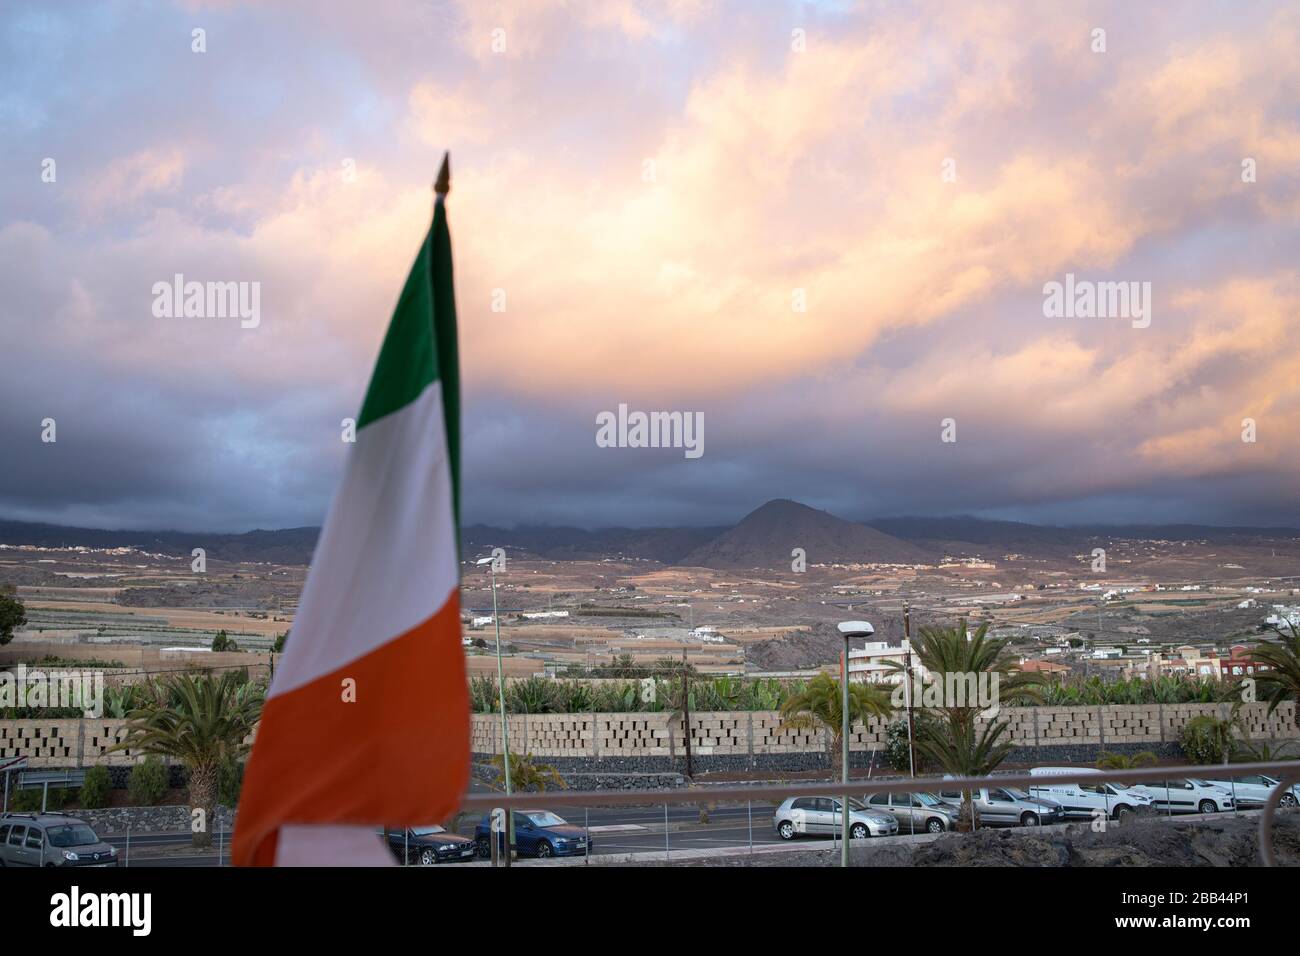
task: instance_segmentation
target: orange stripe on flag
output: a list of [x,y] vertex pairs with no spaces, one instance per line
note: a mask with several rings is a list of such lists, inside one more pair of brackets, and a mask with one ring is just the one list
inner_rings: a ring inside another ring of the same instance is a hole
[[[457,808],[469,778],[470,707],[461,656],[459,594],[454,590],[442,608],[428,620],[356,661],[266,702],[245,777],[232,847],[234,865],[274,865],[278,828],[285,824],[421,825],[444,822]],[[344,702],[344,680],[355,681],[355,702]],[[310,634],[294,634],[290,640],[310,640]]]

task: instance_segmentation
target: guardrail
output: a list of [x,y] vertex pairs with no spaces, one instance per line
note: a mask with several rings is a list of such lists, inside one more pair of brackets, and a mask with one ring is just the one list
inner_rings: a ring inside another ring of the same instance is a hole
[[1102,771],[1080,768],[1080,772],[1053,773],[1050,777],[1025,773],[1000,774],[984,777],[925,777],[884,780],[856,780],[777,785],[711,787],[706,794],[690,789],[671,789],[624,791],[550,791],[531,793],[467,795],[460,804],[463,811],[546,809],[564,806],[631,806],[651,804],[699,804],[703,798],[710,803],[745,802],[755,800],[783,800],[789,797],[855,796],[868,797],[875,794],[969,789],[982,787],[1042,785],[1047,779],[1057,783],[1135,783],[1186,778],[1205,778],[1207,772],[1237,777],[1260,773],[1279,778],[1265,804],[1259,820],[1260,855],[1263,866],[1275,866],[1271,832],[1273,817],[1282,794],[1300,781],[1300,760],[1230,764],[1163,767]]

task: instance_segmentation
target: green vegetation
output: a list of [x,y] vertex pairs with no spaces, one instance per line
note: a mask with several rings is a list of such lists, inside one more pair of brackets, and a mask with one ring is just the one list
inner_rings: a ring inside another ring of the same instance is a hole
[[[782,718],[781,730],[798,729],[829,732],[831,740],[827,749],[832,767],[841,752],[844,719],[843,683],[827,674],[819,674],[810,681],[803,691],[788,698],[779,710]],[[849,730],[856,723],[865,721],[868,716],[888,716],[890,712],[889,692],[879,685],[863,682],[850,682],[848,689]]]
[[226,759],[218,766],[217,781],[217,804],[232,809],[238,806],[239,799],[242,788],[245,766],[244,762],[232,759]]
[[231,652],[239,650],[237,643],[227,635],[226,630],[221,629],[215,635],[210,649],[215,652]]
[[1226,762],[1238,747],[1237,734],[1246,735],[1239,713],[1241,702],[1233,705],[1230,716],[1201,715],[1190,719],[1180,732],[1179,743],[1187,757],[1195,763],[1206,764],[1218,764]]
[[1264,741],[1258,742],[1247,740],[1239,740],[1230,759],[1235,762],[1255,762],[1266,763],[1292,759],[1294,741],[1285,741],[1278,743],[1272,743]]
[[0,585],[0,646],[9,643],[12,639],[14,631],[27,623],[27,619],[24,605],[15,597],[16,589],[11,585]]
[[166,795],[169,788],[169,772],[167,766],[159,756],[148,756],[144,761],[132,768],[128,780],[128,792],[131,804],[139,806],[154,806],[161,802]]
[[78,719],[84,716],[83,708],[71,707],[0,707],[0,719],[57,719]]
[[1157,764],[1159,759],[1153,751],[1142,751],[1133,754],[1111,753],[1104,752],[1100,753],[1095,765],[1099,770],[1121,770],[1136,769]]
[[[12,791],[10,799],[10,811],[15,812],[40,812],[42,808],[43,788],[35,787]],[[71,789],[50,787],[48,793],[48,797],[45,802],[45,810],[53,812],[61,811],[72,798],[75,792]]]
[[[642,684],[640,680],[594,681],[571,679],[552,679],[539,676],[506,681],[506,708],[509,713],[571,713],[674,712],[674,702],[680,703],[680,667],[678,663],[676,679],[669,670],[667,678],[652,678],[653,685]],[[791,697],[803,692],[808,685],[804,680],[784,681],[770,678],[750,679],[734,677],[690,679],[689,707],[693,711],[719,711],[778,710]],[[499,709],[496,677],[479,675],[470,680],[471,707],[475,713],[492,713]]]
[[[509,713],[650,712],[673,712],[670,702],[679,696],[681,662],[662,661],[653,667],[629,665],[629,674],[617,663],[607,670],[618,670],[606,680],[591,680],[576,676],[555,679],[539,676],[507,681],[506,708]],[[1213,703],[1240,699],[1240,683],[1203,678],[1161,677],[1154,680],[1132,679],[1105,683],[1100,677],[1056,679],[1039,678],[1034,695],[1009,694],[1012,671],[999,673],[1000,702],[1004,706],[1095,706],[1111,704]],[[810,682],[802,679],[726,677],[707,678],[692,674],[690,704],[691,711],[779,711],[788,699],[805,692]],[[490,713],[498,710],[496,677],[480,676],[469,681],[473,712]],[[654,693],[645,693],[644,679],[654,679]]]
[[111,775],[107,767],[95,766],[88,769],[78,798],[81,807],[87,809],[99,809],[107,806],[111,787]]
[[583,603],[572,613],[576,616],[583,617],[602,617],[663,618],[680,620],[680,615],[676,613],[649,608],[631,607],[606,607],[587,603]]
[[[567,786],[562,777],[552,765],[538,762],[529,754],[519,755],[510,753],[510,773],[512,792],[542,792],[547,790],[549,786],[562,789]],[[497,790],[504,790],[505,780],[503,757],[498,754],[491,759],[491,763],[497,769],[497,774],[490,786]]]
[[[949,675],[997,675],[996,698],[983,705],[968,700],[940,700],[944,706],[927,708],[929,718],[916,725],[915,748],[943,772],[958,776],[986,776],[998,767],[1012,748],[1012,744],[1002,739],[1011,722],[989,718],[981,728],[976,720],[986,706],[1041,700],[1040,675],[1015,671],[1015,658],[1004,639],[991,639],[987,636],[988,624],[982,624],[972,635],[964,618],[955,628],[922,627],[915,648],[917,658],[929,677],[920,699],[926,700],[931,687],[947,687]],[[971,792],[964,790],[957,829],[973,828],[975,821]],[[991,676],[986,684],[991,697],[993,688]]]
[[[907,720],[905,716],[891,722],[886,729],[886,743],[882,754],[885,761],[893,770],[904,773],[909,772],[911,765],[908,742]],[[932,771],[932,763],[925,754],[918,750],[915,755],[915,768],[918,775]],[[916,708],[913,713],[914,737],[919,735],[921,723],[931,719],[927,712]]]
[[71,669],[93,669],[102,670],[127,668],[132,665],[116,661],[103,661],[95,659],[64,658],[54,655],[46,655],[36,660],[25,662],[25,666],[32,668],[50,669],[54,668]]
[[1239,697],[1239,683],[1203,678],[1164,676],[1149,680],[1138,678],[1106,682],[1096,675],[1088,678],[1075,677],[1053,680],[1043,685],[1041,691],[1041,701],[1019,701],[1021,705],[1072,706],[1094,706],[1108,704],[1137,704],[1214,703]]
[[246,741],[261,715],[264,693],[262,686],[251,682],[240,672],[227,672],[219,676],[180,674],[154,685],[154,694],[128,713],[127,735],[112,750],[131,749],[174,759],[186,768],[191,812],[200,811],[206,824],[193,833],[193,845],[201,849],[210,846],[219,782],[219,769],[223,762],[242,759],[251,748]]
[[1297,703],[1296,720],[1300,726],[1300,626],[1286,622],[1285,627],[1274,625],[1273,629],[1278,635],[1278,641],[1262,641],[1252,651],[1254,659],[1267,665],[1270,669],[1256,674],[1254,679],[1257,687],[1269,704],[1269,714],[1273,712],[1279,704],[1287,700],[1293,700]]

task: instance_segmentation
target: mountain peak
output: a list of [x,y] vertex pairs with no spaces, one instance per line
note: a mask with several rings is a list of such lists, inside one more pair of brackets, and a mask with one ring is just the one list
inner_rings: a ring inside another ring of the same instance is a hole
[[803,548],[809,564],[844,563],[926,563],[934,557],[917,546],[864,525],[849,521],[790,499],[773,499],[746,515],[737,525],[686,555],[679,563],[683,565],[719,568],[752,568],[775,569],[790,567],[792,549]]

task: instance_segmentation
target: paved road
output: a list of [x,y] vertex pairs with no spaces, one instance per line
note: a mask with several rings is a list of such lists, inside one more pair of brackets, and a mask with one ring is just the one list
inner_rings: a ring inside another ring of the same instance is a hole
[[[665,816],[662,806],[599,808],[565,808],[561,815],[572,824],[589,827],[596,855],[637,853],[682,850],[757,847],[782,843],[772,830],[772,803],[755,801],[751,810],[743,805],[711,808],[708,823],[701,823],[698,806],[678,805],[668,807],[666,842],[665,837]],[[216,851],[201,855],[133,856],[131,866],[216,866]],[[140,848],[182,847],[190,842],[190,835],[185,832],[131,834],[132,851]],[[472,837],[477,819],[465,818],[457,831]],[[125,835],[106,835],[107,840],[124,849]],[[830,841],[810,837],[807,842],[811,845]],[[228,847],[225,857],[228,864]]]

